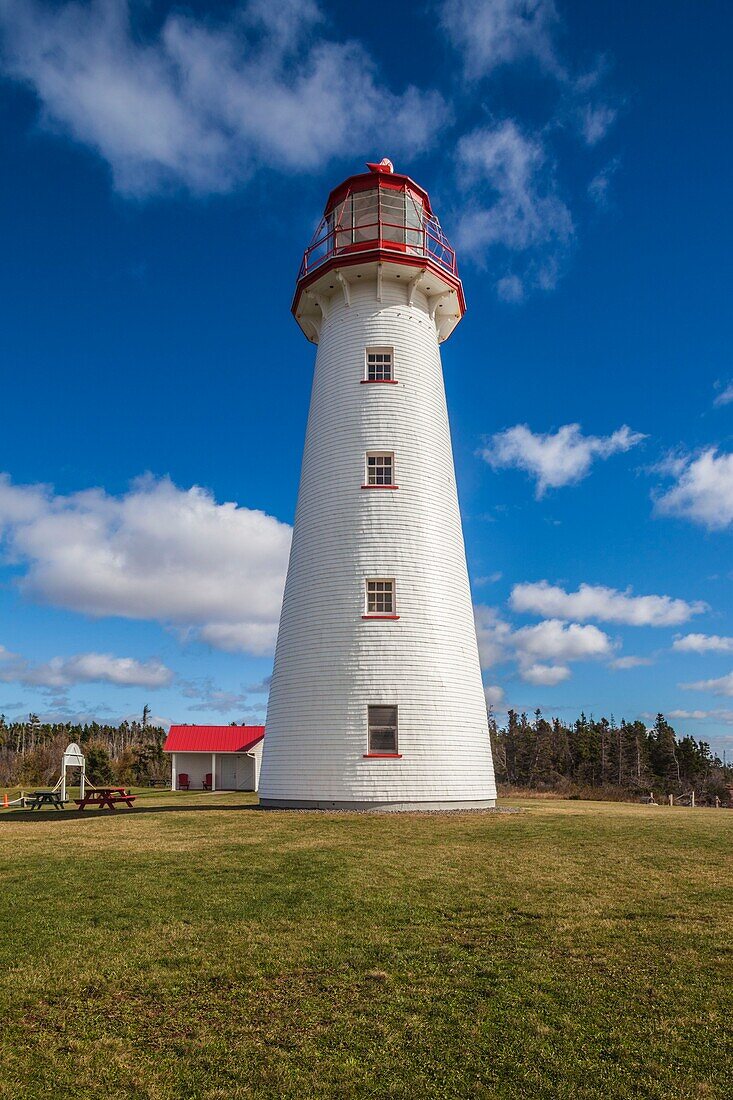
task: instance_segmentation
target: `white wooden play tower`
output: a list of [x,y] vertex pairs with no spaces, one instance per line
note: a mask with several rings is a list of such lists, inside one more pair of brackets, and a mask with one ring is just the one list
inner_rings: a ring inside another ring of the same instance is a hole
[[303,258],[292,309],[303,332],[318,347],[292,545],[267,716],[259,801],[266,807],[362,808],[395,810],[491,807],[496,797],[487,719],[457,493],[439,347],[462,317],[466,305],[454,255],[433,213],[427,193],[386,161],[340,184],[329,196],[323,220]]

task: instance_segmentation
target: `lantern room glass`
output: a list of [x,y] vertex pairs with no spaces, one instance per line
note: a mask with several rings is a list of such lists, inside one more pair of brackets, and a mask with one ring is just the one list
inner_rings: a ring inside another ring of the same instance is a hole
[[420,252],[424,251],[424,206],[419,196],[407,188],[374,187],[369,189],[352,192],[330,212],[327,218],[327,230],[335,252],[374,243],[379,243],[399,249]]
[[445,236],[438,220],[431,212],[423,194],[407,180],[401,184],[389,183],[371,177],[368,184],[339,190],[341,196],[324,216],[304,254],[298,276],[299,280],[335,257],[374,249],[393,250],[407,255],[424,256],[454,277],[458,276],[455,253]]

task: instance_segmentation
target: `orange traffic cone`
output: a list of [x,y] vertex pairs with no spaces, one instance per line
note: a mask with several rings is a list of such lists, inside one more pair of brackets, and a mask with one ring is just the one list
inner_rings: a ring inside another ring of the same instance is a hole
[[3,799],[3,808],[9,808],[9,801],[7,792],[5,792]]

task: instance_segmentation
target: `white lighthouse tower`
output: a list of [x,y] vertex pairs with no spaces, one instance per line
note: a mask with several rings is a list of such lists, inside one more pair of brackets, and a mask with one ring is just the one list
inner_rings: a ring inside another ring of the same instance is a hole
[[428,193],[385,161],[345,181],[330,194],[323,219],[301,265],[292,309],[302,331],[318,347],[293,538],[268,708],[259,800],[263,806],[400,810],[492,807],[497,797],[459,508],[439,347],[462,317],[466,305],[454,255],[432,211]]

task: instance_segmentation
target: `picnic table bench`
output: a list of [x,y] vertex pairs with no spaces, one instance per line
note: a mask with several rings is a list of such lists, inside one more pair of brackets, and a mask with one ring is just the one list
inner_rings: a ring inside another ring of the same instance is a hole
[[32,811],[36,809],[40,810],[43,805],[47,805],[54,809],[59,809],[63,810],[65,806],[59,791],[43,790],[33,792],[29,800],[29,807]]
[[87,791],[83,799],[74,799],[79,810],[84,810],[87,805],[94,806],[100,809],[107,808],[114,811],[117,803],[125,803],[131,810],[137,796],[129,793],[124,787],[102,787]]

